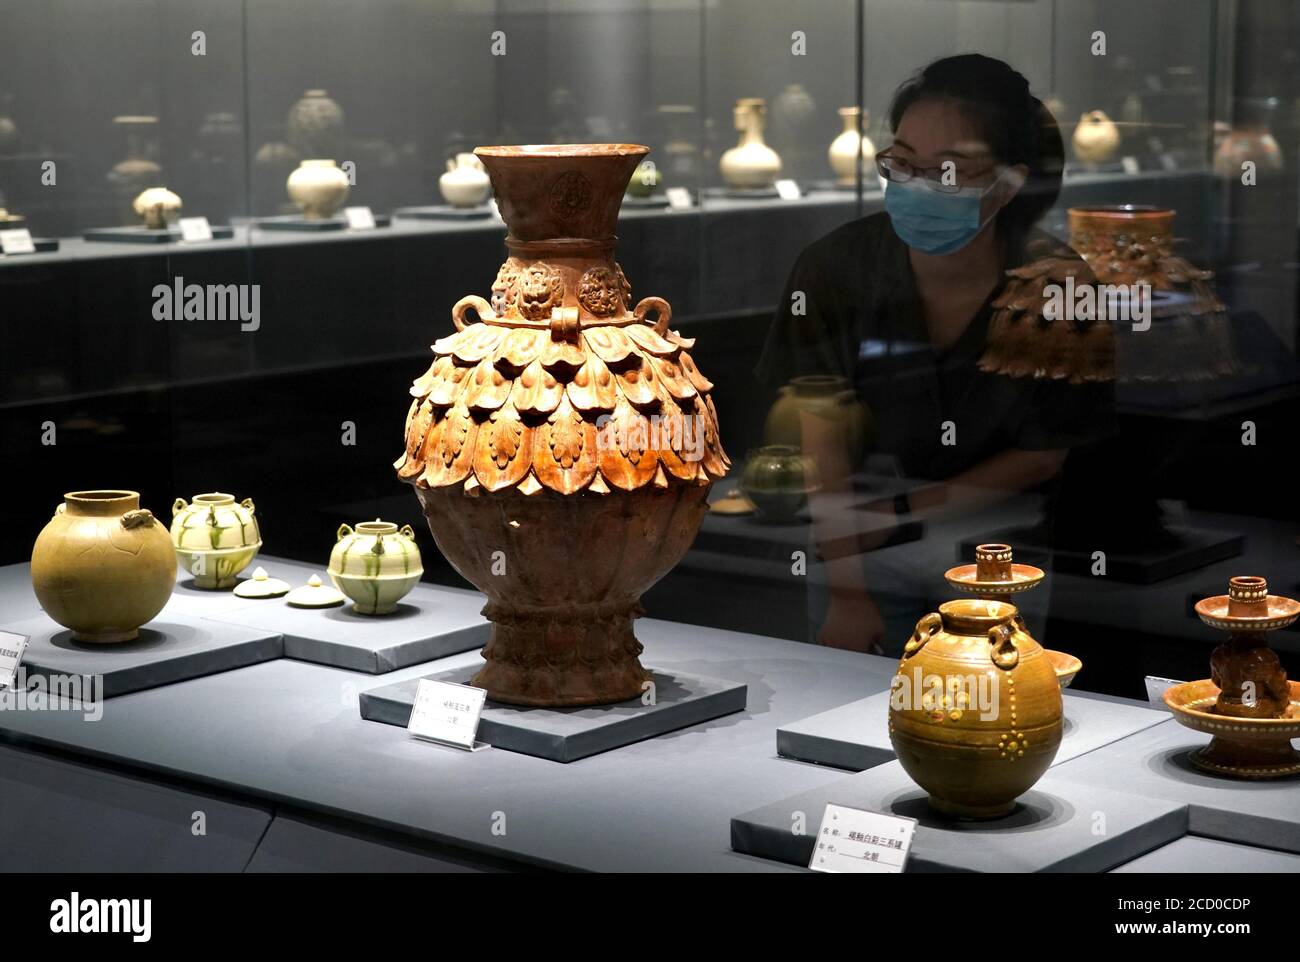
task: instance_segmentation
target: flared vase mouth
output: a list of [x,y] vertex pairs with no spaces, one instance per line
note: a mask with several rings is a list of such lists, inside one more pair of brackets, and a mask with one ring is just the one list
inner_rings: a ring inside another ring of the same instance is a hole
[[376,535],[395,534],[398,530],[398,526],[394,523],[377,520],[375,521],[357,523],[352,529],[358,534],[369,535]]
[[938,606],[945,630],[957,634],[983,634],[993,627],[1010,622],[1018,612],[1017,606],[1001,601],[978,599],[959,599],[946,602]]
[[218,492],[209,492],[193,496],[191,504],[204,507],[217,506],[234,503],[234,496],[229,494]]
[[68,511],[75,514],[103,516],[116,516],[139,508],[139,492],[119,489],[104,489],[69,492],[63,496]]
[[1118,205],[1098,205],[1071,207],[1067,209],[1070,216],[1078,216],[1121,220],[1173,218],[1176,212],[1174,208],[1135,204],[1120,204]]
[[847,389],[849,385],[848,379],[838,375],[815,374],[798,376],[791,379],[790,383],[796,393],[803,396],[833,393]]
[[602,157],[640,157],[649,153],[649,148],[643,145],[620,143],[593,143],[591,144],[546,144],[479,146],[474,149],[474,153],[480,157],[507,158],[537,157],[558,158]]
[[562,256],[609,255],[615,243],[615,226],[625,190],[636,167],[650,148],[637,144],[609,143],[605,144],[550,144],[481,146],[474,151],[488,173],[501,215],[508,228],[507,245],[513,254],[527,258],[552,255],[557,240],[565,250]]

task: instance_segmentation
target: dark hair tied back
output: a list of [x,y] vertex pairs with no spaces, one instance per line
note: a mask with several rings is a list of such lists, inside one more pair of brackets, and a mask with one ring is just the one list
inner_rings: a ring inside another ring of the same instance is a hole
[[1027,79],[1003,61],[975,53],[938,59],[899,87],[889,108],[890,131],[896,131],[907,108],[921,101],[948,100],[958,103],[998,162],[1010,166],[1024,163],[1029,173],[1020,193],[998,214],[999,227],[1004,229],[1010,243],[1021,243],[1029,230],[1055,203],[1059,195],[1065,160],[1063,141],[1055,119],[1039,99],[1031,95]]

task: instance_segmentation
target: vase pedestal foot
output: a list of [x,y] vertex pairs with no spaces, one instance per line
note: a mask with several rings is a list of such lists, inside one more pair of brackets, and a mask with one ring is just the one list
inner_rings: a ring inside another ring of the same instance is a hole
[[632,629],[633,618],[640,613],[639,606],[620,605],[616,609],[600,606],[574,606],[562,609],[509,609],[490,603],[484,612],[493,623],[491,638],[482,653],[486,663],[470,683],[486,689],[493,702],[528,706],[575,707],[617,703],[641,696],[652,675],[640,665],[638,656],[643,649]]
[[954,818],[969,820],[988,820],[1000,818],[1009,814],[1015,809],[1016,799],[993,805],[980,806],[953,802],[930,794],[929,799],[930,806],[943,815]]
[[1293,748],[1289,739],[1281,739],[1275,743],[1256,741],[1236,741],[1216,735],[1207,746],[1192,753],[1190,760],[1198,768],[1213,773],[1248,779],[1266,779],[1300,775],[1300,753]]
[[107,644],[127,642],[137,640],[140,632],[137,628],[126,631],[90,633],[73,632],[72,640],[82,643],[95,644]]

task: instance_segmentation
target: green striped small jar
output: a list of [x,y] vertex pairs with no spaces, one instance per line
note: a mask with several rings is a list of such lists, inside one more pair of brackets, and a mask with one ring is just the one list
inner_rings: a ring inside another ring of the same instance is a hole
[[398,603],[419,581],[423,573],[421,557],[412,528],[408,525],[401,526],[378,519],[372,522],[362,522],[353,527],[347,524],[340,525],[327,570],[335,586],[352,601],[357,613],[381,615],[393,612]]
[[238,574],[252,562],[262,544],[259,526],[255,516],[255,507],[251,497],[238,502],[233,495],[217,492],[196,495],[189,503],[179,497],[173,504],[172,540],[180,566],[194,576],[194,586],[207,589],[229,589],[235,586]]

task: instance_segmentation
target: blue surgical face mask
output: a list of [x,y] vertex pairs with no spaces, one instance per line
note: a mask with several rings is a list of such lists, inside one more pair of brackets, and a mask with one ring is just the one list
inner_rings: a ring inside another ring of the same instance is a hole
[[962,188],[953,193],[943,193],[930,188],[918,177],[903,183],[887,181],[885,193],[885,206],[895,232],[908,247],[932,255],[950,254],[964,247],[977,236],[991,218],[981,218],[981,199],[1003,178],[1001,173],[989,186]]

